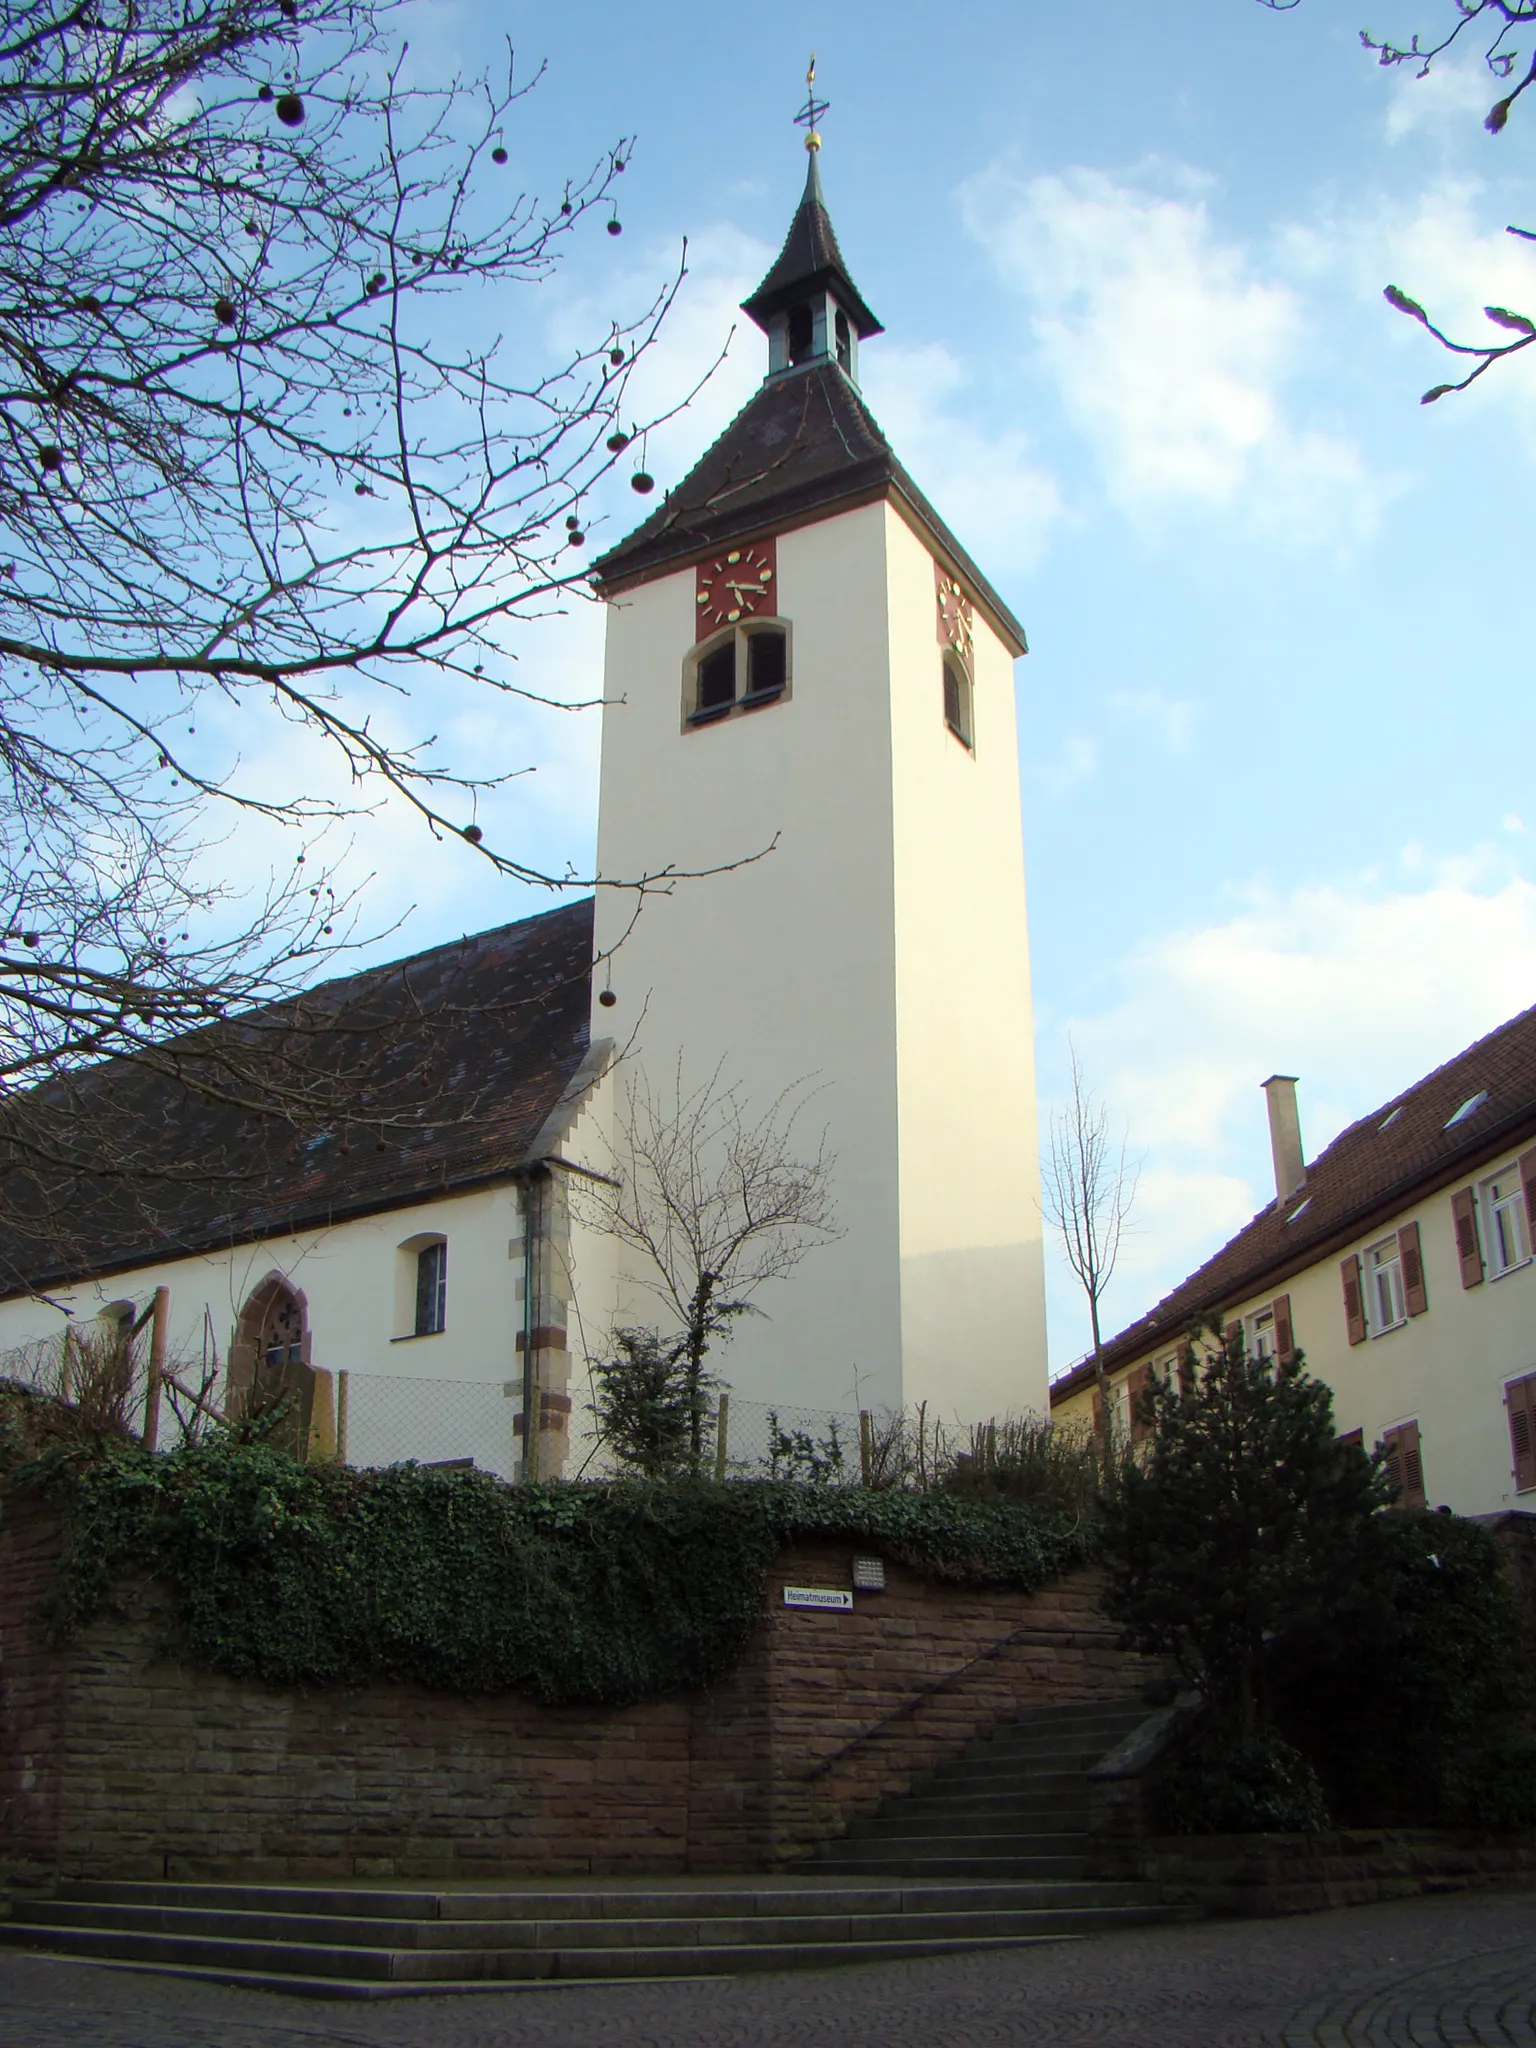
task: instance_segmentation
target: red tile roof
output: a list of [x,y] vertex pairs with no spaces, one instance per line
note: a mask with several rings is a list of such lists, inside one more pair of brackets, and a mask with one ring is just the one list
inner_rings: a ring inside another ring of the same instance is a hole
[[[1287,1279],[1392,1215],[1536,1133],[1536,1012],[1524,1011],[1340,1134],[1308,1167],[1305,1185],[1284,1203],[1272,1202],[1193,1275],[1103,1347],[1103,1366],[1114,1370],[1183,1335],[1198,1316],[1216,1313]],[[1053,1404],[1094,1380],[1091,1357],[1052,1385]],[[1485,1099],[1456,1123],[1452,1116],[1481,1094]]]

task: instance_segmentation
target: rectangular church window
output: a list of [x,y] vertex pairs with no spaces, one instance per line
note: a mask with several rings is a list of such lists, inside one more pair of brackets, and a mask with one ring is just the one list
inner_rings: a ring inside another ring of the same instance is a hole
[[734,637],[703,658],[697,667],[697,710],[703,712],[727,708],[736,701],[736,649]]
[[752,633],[748,639],[748,692],[753,697],[782,692],[788,679],[787,658],[787,635],[781,631],[771,629]]

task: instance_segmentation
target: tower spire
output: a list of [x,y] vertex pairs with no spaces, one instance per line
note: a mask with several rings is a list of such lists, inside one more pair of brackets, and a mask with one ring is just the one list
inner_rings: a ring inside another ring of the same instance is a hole
[[828,358],[857,380],[856,343],[882,331],[881,324],[860,295],[844,263],[826,205],[819,173],[820,133],[817,125],[830,106],[815,89],[816,61],[813,54],[806,76],[807,98],[794,123],[806,129],[805,145],[809,159],[804,192],[778,259],[753,294],[743,304],[743,310],[769,337],[769,377]]
[[806,76],[807,98],[805,106],[794,118],[796,124],[806,127],[805,149],[811,154],[813,161],[821,146],[821,138],[817,125],[820,119],[829,109],[829,103],[824,100],[818,100],[815,93],[816,59],[814,51],[811,55]]

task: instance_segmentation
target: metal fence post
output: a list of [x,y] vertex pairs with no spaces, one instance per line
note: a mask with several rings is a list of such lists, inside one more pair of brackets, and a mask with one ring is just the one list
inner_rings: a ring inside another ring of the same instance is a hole
[[721,1392],[717,1405],[715,1459],[715,1478],[717,1483],[723,1483],[725,1478],[728,1452],[728,1429],[730,1397],[728,1392]]

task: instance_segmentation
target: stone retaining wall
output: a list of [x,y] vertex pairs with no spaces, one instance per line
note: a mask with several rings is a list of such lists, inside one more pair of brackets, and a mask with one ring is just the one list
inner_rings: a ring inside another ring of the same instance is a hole
[[1316,1835],[1269,1835],[1157,1838],[1145,1842],[1139,1874],[1164,1887],[1166,1898],[1211,1912],[1249,1916],[1295,1914],[1428,1893],[1464,1890],[1536,1877],[1536,1833],[1433,1829],[1342,1830]]
[[745,1656],[713,1690],[619,1710],[542,1707],[517,1695],[471,1700],[407,1684],[306,1692],[233,1681],[156,1655],[164,1630],[163,1593],[129,1588],[122,1612],[63,1648],[47,1645],[36,1626],[59,1546],[56,1522],[33,1503],[7,1501],[0,1527],[0,1850],[15,1870],[87,1876],[280,1879],[421,1878],[762,1869],[793,1861],[1023,1707],[1137,1696],[1149,1667],[1118,1652],[1097,1608],[1098,1575],[1079,1571],[1029,1596],[948,1586],[889,1562],[886,1593],[856,1594],[853,1612],[803,1612],[782,1606],[783,1584],[850,1585],[853,1546],[827,1543],[785,1553],[772,1577],[768,1606]]

